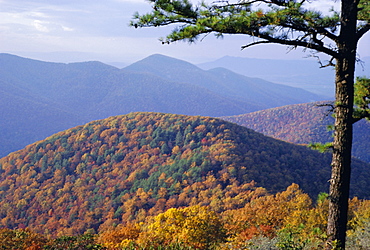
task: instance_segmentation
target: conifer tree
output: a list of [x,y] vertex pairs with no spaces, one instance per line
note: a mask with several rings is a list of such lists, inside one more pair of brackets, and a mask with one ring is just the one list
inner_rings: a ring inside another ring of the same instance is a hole
[[256,38],[241,48],[247,48],[254,45],[271,43],[285,45],[294,48],[301,47],[312,51],[314,56],[322,52],[330,57],[327,64],[321,66],[335,66],[335,85],[336,89],[334,109],[335,115],[332,167],[332,175],[330,181],[328,226],[327,230],[328,238],[328,249],[336,247],[345,248],[345,240],[351,167],[352,124],[359,119],[353,117],[354,109],[354,77],[357,48],[359,40],[370,28],[370,0],[340,0],[340,11],[332,11],[326,15],[317,10],[311,10],[311,5],[319,1],[291,0],[258,0],[218,1],[208,4],[204,2],[198,5],[193,5],[189,0],[150,0],[154,10],[150,13],[142,15],[136,13],[130,25],[136,27],[155,27],[175,24],[175,28],[167,37],[162,39],[162,43],[169,43],[181,40],[192,42],[205,35],[213,33],[220,37],[225,34],[242,34]]

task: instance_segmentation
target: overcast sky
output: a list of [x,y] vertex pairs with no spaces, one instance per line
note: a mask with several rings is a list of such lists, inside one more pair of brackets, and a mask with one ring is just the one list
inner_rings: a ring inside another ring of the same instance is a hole
[[[163,45],[158,41],[159,37],[164,36],[170,31],[169,27],[136,29],[127,26],[135,11],[145,13],[150,11],[150,5],[143,0],[4,0],[0,0],[0,53],[9,53],[40,60],[60,62],[69,62],[97,60],[108,63],[113,62],[131,63],[153,54],[158,53],[195,63],[211,61],[227,55],[234,56],[256,58],[274,58],[299,59],[304,58],[306,54],[300,49],[288,53],[286,47],[275,45],[260,45],[241,51],[241,46],[251,41],[245,36],[227,36],[223,39],[217,39],[212,36],[208,36],[201,42],[189,45],[188,43],[180,42],[168,45]],[[361,57],[370,56],[370,35],[368,34],[360,41],[359,52]],[[328,0],[315,1],[323,3],[335,2]],[[326,4],[321,7],[326,9]]]

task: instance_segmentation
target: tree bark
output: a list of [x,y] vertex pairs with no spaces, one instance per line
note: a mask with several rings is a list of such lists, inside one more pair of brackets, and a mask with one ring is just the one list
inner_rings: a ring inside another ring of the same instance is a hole
[[[327,233],[330,243],[328,249],[332,249],[334,244],[336,244],[344,250],[345,246],[346,226],[347,222],[348,204],[350,184],[351,166],[352,129],[353,96],[347,93],[353,91],[353,80],[341,78],[343,79],[336,83],[336,100],[337,102],[335,114],[335,129],[333,146],[332,173],[330,181],[329,202],[329,211]],[[348,64],[344,62],[337,62],[337,64]]]
[[327,231],[328,239],[327,249],[345,249],[346,230],[348,209],[348,203],[350,187],[352,135],[354,91],[354,73],[355,69],[357,45],[356,34],[357,6],[357,1],[353,0],[342,0],[341,30],[337,44],[339,57],[336,60],[336,74],[335,81],[336,91],[335,96],[336,100],[335,113],[335,128],[333,146],[332,169],[332,173],[330,181],[329,202],[329,210]]

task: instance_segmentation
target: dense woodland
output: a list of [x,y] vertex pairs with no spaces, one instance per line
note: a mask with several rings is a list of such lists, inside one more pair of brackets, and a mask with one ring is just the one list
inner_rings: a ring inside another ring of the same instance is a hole
[[330,111],[330,107],[326,106],[318,106],[320,105],[331,104],[331,101],[325,101],[321,102],[300,104],[278,107],[240,115],[224,117],[224,119],[245,126],[269,136],[297,144],[307,144],[310,142],[318,142],[325,143],[332,140],[332,131],[328,131],[328,126],[334,124],[334,119]]
[[[126,222],[104,228],[98,233],[94,233],[94,230],[87,230],[84,234],[74,235],[62,235],[54,237],[38,233],[28,229],[0,229],[0,243],[1,249],[35,250],[49,250],[114,249],[171,249],[175,250],[192,249],[260,249],[281,250],[292,249],[323,249],[326,237],[325,232],[328,207],[327,195],[322,192],[314,203],[307,194],[303,193],[295,183],[285,190],[274,195],[269,194],[262,188],[247,192],[243,198],[248,200],[239,208],[216,212],[211,205],[206,206],[192,205],[180,208],[171,208],[154,216],[148,216],[139,221]],[[368,200],[361,200],[354,198],[350,202],[348,229],[347,249],[368,249],[370,245],[370,204]]]
[[[324,143],[331,142],[333,133],[329,126],[334,125],[334,119],[332,116],[331,107],[325,105],[329,105],[333,102],[327,101],[319,102],[291,105],[268,109],[240,115],[234,116],[221,117],[224,119],[252,129],[271,137],[293,143],[297,144]],[[370,124],[367,120],[362,120],[354,124],[353,147],[352,152],[353,156],[363,161],[370,162],[370,132],[369,134]]]
[[[327,191],[330,172],[330,155],[322,154],[304,147],[269,138],[244,127],[215,118],[157,113],[133,113],[96,121],[61,132],[0,159],[0,227],[12,229],[29,228],[24,233],[40,234],[57,239],[81,240],[77,235],[98,234],[103,245],[122,244],[144,244],[143,239],[149,239],[154,244],[161,245],[185,241],[186,246],[205,248],[212,244],[230,243],[237,244],[258,235],[272,238],[278,235],[278,231],[292,225],[308,225],[305,232],[318,228],[321,235],[325,222],[324,203],[315,203],[319,194]],[[194,245],[197,240],[182,238],[190,234],[180,230],[194,220],[177,224],[179,229],[169,228],[159,233],[155,223],[164,223],[169,215],[185,221],[187,213],[204,214],[218,225],[206,225],[218,228],[220,235],[217,242],[207,236],[201,236],[209,240],[205,245]],[[352,196],[368,199],[370,170],[368,163],[354,161]],[[355,198],[353,208],[367,210],[367,202]],[[161,234],[177,235],[174,242]],[[4,234],[15,233],[4,229]],[[324,216],[319,220],[315,216]],[[69,235],[73,238],[62,238]]]

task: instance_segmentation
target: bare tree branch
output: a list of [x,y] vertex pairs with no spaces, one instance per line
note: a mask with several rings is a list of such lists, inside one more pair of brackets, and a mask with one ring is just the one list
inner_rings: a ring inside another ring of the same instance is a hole
[[330,107],[325,114],[325,116],[329,116],[330,114],[334,113],[334,112],[336,108],[336,105],[335,107],[334,102],[330,102],[330,103],[317,104],[314,106],[319,107]]
[[331,66],[335,66],[335,63],[333,63],[333,59],[334,61],[335,59],[336,58],[332,57],[327,64],[323,64],[319,56],[316,55],[312,55],[310,56],[316,58],[319,64],[320,64],[320,68],[330,67]]
[[265,41],[259,41],[251,43],[248,44],[241,47],[242,49],[242,50],[252,46],[260,44],[265,44],[272,43],[274,42],[263,40]]

